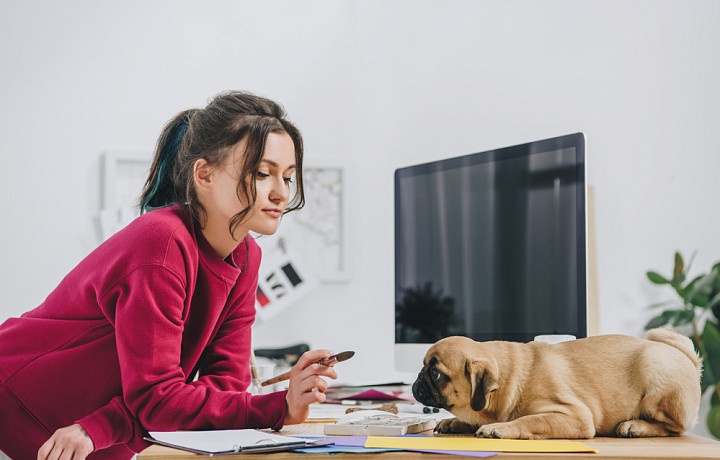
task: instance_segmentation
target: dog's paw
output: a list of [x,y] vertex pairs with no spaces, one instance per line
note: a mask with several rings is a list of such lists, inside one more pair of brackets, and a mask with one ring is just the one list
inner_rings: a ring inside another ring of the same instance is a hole
[[477,425],[471,425],[467,423],[461,421],[456,418],[451,419],[445,419],[439,422],[435,427],[434,432],[438,433],[451,434],[462,434],[473,433],[477,429]]
[[674,432],[669,431],[663,423],[652,421],[634,419],[625,421],[619,424],[616,430],[617,437],[632,438],[643,437],[666,436],[670,436],[674,434]]
[[506,438],[517,438],[512,427],[505,423],[494,423],[480,426],[475,432],[475,437],[492,438],[496,438],[501,439]]
[[640,437],[639,427],[636,427],[635,420],[629,420],[619,424],[616,431],[618,437],[631,438],[635,438]]

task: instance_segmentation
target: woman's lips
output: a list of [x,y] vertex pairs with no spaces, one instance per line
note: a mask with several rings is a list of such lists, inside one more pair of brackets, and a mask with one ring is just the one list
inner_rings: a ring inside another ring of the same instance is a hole
[[263,209],[263,213],[264,212],[272,217],[277,218],[279,218],[282,214],[282,212],[278,209]]

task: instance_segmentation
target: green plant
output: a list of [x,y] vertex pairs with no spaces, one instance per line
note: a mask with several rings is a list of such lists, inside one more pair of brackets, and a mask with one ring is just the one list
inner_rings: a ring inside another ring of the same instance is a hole
[[397,304],[396,313],[396,334],[402,341],[413,342],[433,342],[450,334],[452,328],[457,322],[455,311],[456,300],[452,297],[443,295],[441,290],[433,290],[431,281],[413,288],[407,288],[403,290],[403,296],[401,302]]
[[671,279],[652,271],[647,272],[647,277],[655,284],[671,286],[680,298],[651,306],[653,307],[670,306],[649,321],[645,327],[647,329],[663,326],[688,330],[687,334],[693,342],[697,351],[703,359],[703,370],[701,384],[703,393],[710,387],[713,392],[710,411],[707,418],[708,429],[716,438],[720,438],[720,331],[717,326],[720,319],[720,262],[715,264],[709,273],[699,275],[686,283],[690,264],[686,265],[680,253],[676,251]]

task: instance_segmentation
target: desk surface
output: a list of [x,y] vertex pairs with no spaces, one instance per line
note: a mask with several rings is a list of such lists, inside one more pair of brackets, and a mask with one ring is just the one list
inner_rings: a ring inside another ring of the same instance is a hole
[[[678,437],[639,438],[633,439],[611,438],[596,438],[580,441],[599,452],[598,454],[586,453],[502,453],[490,458],[501,460],[510,460],[545,458],[559,458],[563,460],[646,459],[720,459],[720,442],[695,435],[688,434]],[[332,454],[332,459],[337,460],[345,459],[352,460],[407,460],[411,459],[434,460],[438,459],[451,460],[461,456],[454,456],[404,451],[369,454],[349,453]],[[205,457],[178,450],[160,446],[152,446],[137,455],[137,460],[188,460]],[[289,436],[298,435],[315,436],[323,434],[323,423],[306,423],[304,424],[284,427],[280,433]],[[329,459],[329,454],[300,454],[289,452],[262,455],[274,460]],[[222,456],[223,459],[248,459],[248,454]],[[432,432],[422,433],[432,436]]]

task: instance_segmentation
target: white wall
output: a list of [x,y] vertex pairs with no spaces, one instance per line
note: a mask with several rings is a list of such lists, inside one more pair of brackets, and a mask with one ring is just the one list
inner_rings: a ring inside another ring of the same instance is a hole
[[715,1],[459,1],[171,1],[51,1],[15,2],[0,0],[0,159],[3,226],[0,241],[0,321],[37,306],[72,267],[99,243],[94,221],[99,207],[100,153],[106,149],[151,151],[162,125],[179,110],[204,104],[210,96],[227,89],[246,89],[281,101],[304,134],[307,156],[346,161],[351,175],[352,281],[325,286],[272,323],[257,325],[255,341],[258,346],[281,346],[307,340],[314,347],[358,350],[357,358],[341,367],[345,380],[383,381],[409,377],[393,370],[393,170],[402,166],[580,131],[588,136],[588,181],[595,187],[600,319],[600,332],[641,335],[652,303],[672,295],[649,284],[643,273],[650,268],[669,272],[674,251],[696,252],[695,271],[705,271],[720,258],[718,198],[720,77],[720,3]]

